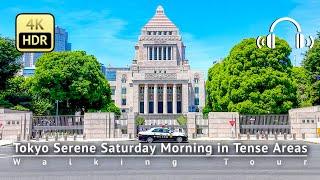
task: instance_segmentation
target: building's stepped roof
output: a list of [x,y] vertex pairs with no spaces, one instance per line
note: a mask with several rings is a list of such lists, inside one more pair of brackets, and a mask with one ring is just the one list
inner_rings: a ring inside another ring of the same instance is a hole
[[158,6],[156,10],[156,13],[152,18],[144,27],[145,28],[177,28],[173,22],[165,15],[164,10],[162,6]]

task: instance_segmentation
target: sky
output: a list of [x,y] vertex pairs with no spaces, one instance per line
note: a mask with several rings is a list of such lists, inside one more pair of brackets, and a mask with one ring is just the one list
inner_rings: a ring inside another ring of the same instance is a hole
[[[175,23],[180,30],[186,49],[186,56],[192,68],[206,73],[213,62],[227,56],[231,48],[245,38],[256,37],[260,35],[267,35],[271,23],[278,18],[286,16],[293,18],[300,23],[304,36],[311,35],[315,37],[317,31],[320,31],[320,0],[259,0],[246,1],[222,0],[199,0],[195,1],[187,0],[94,0],[87,1],[81,0],[6,0],[0,0],[0,35],[12,38],[15,36],[15,18],[18,13],[28,13],[39,12],[52,13],[55,17],[56,25],[66,29],[69,33],[69,40],[72,44],[72,50],[84,50],[93,55],[103,64],[118,67],[129,65],[134,57],[134,46],[138,39],[141,29],[155,13],[156,6],[162,5],[168,18]],[[293,49],[291,57],[294,65],[299,65],[303,57],[301,54],[307,49],[295,50],[294,41],[296,30],[294,26],[288,22],[278,24],[275,31],[276,35],[287,40]]]

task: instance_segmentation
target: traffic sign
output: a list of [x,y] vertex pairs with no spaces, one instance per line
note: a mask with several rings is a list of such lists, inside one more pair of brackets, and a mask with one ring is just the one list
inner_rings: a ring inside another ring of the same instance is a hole
[[54,34],[55,25],[54,18],[52,14],[44,13],[24,13],[16,15],[16,47],[18,51],[23,52],[49,52],[53,51],[54,47],[54,38],[55,32]]
[[229,120],[229,124],[232,126],[234,126],[234,125],[236,121],[234,119],[230,119],[232,120]]

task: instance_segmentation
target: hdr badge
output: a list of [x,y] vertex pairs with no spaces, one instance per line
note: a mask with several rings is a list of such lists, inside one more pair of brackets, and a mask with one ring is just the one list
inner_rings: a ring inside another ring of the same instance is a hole
[[54,47],[54,30],[55,24],[53,15],[48,13],[21,13],[16,16],[16,47],[18,51],[23,52],[49,52],[53,51]]

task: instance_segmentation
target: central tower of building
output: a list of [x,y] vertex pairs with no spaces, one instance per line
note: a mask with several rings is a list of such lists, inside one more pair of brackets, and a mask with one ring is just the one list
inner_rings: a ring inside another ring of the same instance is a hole
[[138,43],[135,47],[136,52],[135,57],[136,62],[139,67],[143,69],[148,69],[157,67],[162,68],[162,67],[166,68],[175,69],[184,65],[188,67],[187,62],[185,59],[185,47],[183,44],[182,39],[179,33],[179,29],[171,22],[165,14],[162,6],[158,6],[155,14],[149,22],[142,28]]
[[205,102],[205,95],[203,73],[191,71],[188,61],[185,57],[185,47],[182,41],[179,30],[176,26],[166,15],[162,6],[158,6],[154,15],[141,30],[141,34],[135,47],[135,55],[129,71],[117,71],[115,94],[115,102],[122,110],[142,114],[183,114],[192,111],[201,110]]

